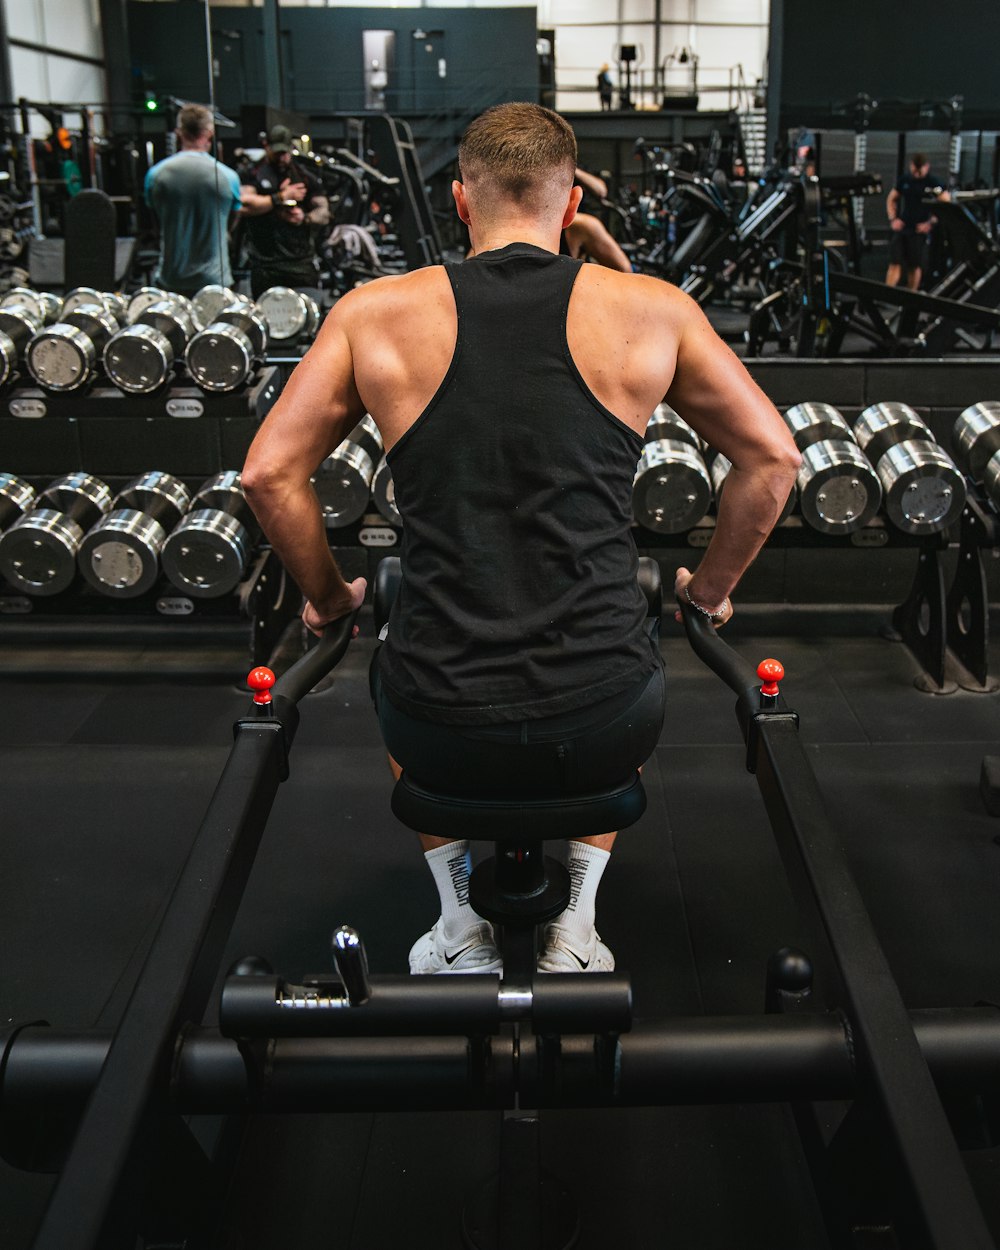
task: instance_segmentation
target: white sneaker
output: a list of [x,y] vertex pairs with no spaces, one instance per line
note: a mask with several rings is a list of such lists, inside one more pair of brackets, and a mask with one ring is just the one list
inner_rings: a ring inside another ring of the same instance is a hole
[[497,973],[502,972],[502,960],[495,944],[492,927],[488,922],[479,919],[453,937],[445,934],[440,920],[414,944],[409,953],[410,974]]
[[554,922],[545,926],[542,936],[542,949],[537,964],[538,971],[549,973],[586,973],[609,972],[614,971],[615,961],[612,952],[601,940],[595,929],[591,930],[589,939],[582,944],[567,929]]

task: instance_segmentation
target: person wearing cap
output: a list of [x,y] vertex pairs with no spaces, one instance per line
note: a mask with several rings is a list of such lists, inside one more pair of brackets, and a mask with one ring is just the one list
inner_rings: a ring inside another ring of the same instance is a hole
[[240,181],[234,171],[213,158],[214,121],[211,109],[190,103],[180,109],[177,120],[178,151],[149,168],[144,185],[144,197],[157,216],[160,234],[160,254],[153,276],[154,285],[190,297],[207,284],[233,285],[227,236],[230,222],[241,209]]
[[329,205],[319,179],[294,159],[292,132],[287,127],[276,124],[268,133],[264,159],[254,166],[240,189],[246,228],[252,294],[255,299],[270,286],[284,285],[302,289],[315,288],[317,283],[316,250],[316,231],[329,222]]

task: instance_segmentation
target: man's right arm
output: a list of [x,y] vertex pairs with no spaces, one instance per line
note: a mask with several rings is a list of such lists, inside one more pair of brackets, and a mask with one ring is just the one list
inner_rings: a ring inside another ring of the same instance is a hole
[[729,599],[738,582],[757,555],[777,521],[795,481],[801,458],[783,419],[740,362],[718,336],[697,305],[678,292],[679,341],[676,372],[665,400],[712,446],[733,462],[720,503],[714,535],[695,573],[689,579],[679,576],[677,590],[686,590],[693,601],[713,612]]
[[899,229],[903,224],[899,216],[899,211],[900,193],[898,187],[891,190],[887,198],[887,215],[890,223],[895,230],[897,227],[896,223],[899,222]]
[[242,215],[247,216],[262,216],[276,210],[275,197],[268,194],[263,194],[250,184],[240,184],[240,197],[242,208]]

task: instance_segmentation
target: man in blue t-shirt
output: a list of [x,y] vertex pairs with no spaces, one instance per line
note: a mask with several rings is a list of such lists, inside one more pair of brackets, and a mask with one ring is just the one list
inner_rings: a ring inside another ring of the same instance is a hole
[[914,153],[910,160],[909,172],[901,177],[889,194],[887,201],[887,211],[892,231],[890,243],[890,261],[885,281],[890,286],[898,286],[906,270],[906,285],[912,290],[919,289],[926,262],[930,234],[937,219],[927,198],[948,199],[947,192],[942,191],[938,180],[930,176],[930,164],[924,153]]
[[190,297],[206,284],[232,285],[232,276],[228,247],[228,228],[231,215],[241,210],[239,179],[234,170],[223,165],[210,154],[215,136],[212,112],[201,105],[186,105],[179,111],[177,123],[178,152],[149,168],[145,181],[145,199],[157,216],[160,228],[160,256],[153,280],[155,285]]

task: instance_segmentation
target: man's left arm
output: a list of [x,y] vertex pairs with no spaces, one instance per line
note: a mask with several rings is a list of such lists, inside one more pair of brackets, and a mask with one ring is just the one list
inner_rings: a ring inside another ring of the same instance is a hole
[[242,484],[252,508],[279,558],[310,603],[303,617],[311,628],[342,616],[358,605],[358,583],[346,583],[330,551],[323,518],[310,478],[322,462],[340,443],[366,411],[355,385],[352,353],[347,330],[353,301],[348,294],[327,316],[316,342],[292,374],[279,399],[264,420],[250,448],[242,473]]
[[324,192],[321,182],[311,173],[306,173],[305,178],[308,194],[305,209],[304,223],[310,226],[319,227],[327,225],[330,220],[330,209],[328,199]]

